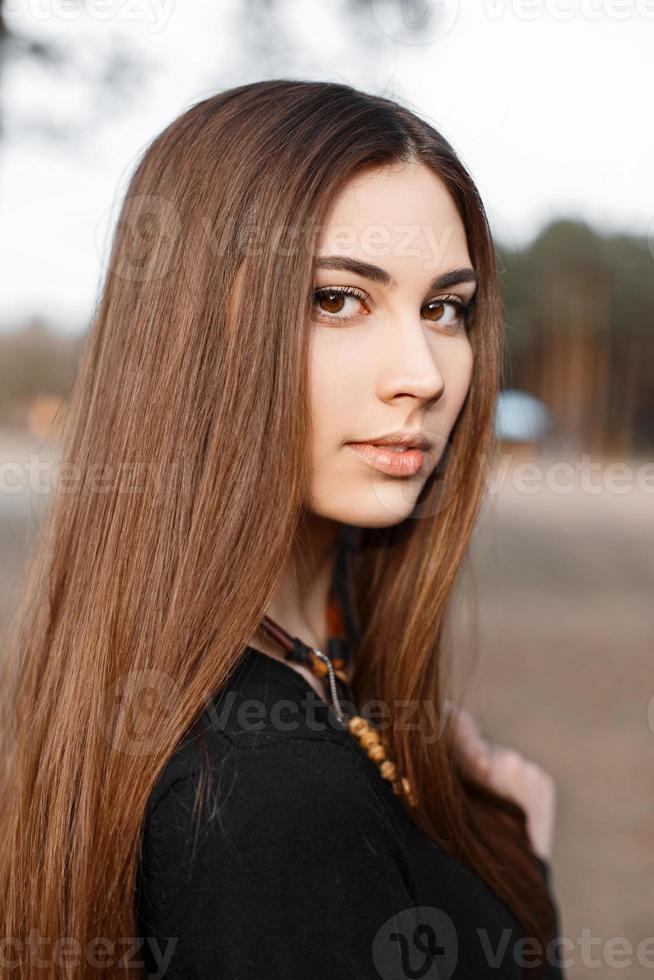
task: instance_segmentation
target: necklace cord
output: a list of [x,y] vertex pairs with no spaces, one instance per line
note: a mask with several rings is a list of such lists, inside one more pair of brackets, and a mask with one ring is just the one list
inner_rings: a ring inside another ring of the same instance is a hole
[[[366,755],[376,764],[383,779],[389,782],[395,795],[403,795],[410,807],[418,807],[418,797],[409,780],[399,774],[395,765],[387,756],[378,731],[363,716],[356,714],[346,718],[341,707],[337,690],[335,669],[331,658],[321,650],[308,646],[300,638],[295,637],[268,616],[264,616],[260,624],[262,631],[281,646],[285,653],[285,659],[302,663],[318,676],[327,676],[334,712],[339,723],[344,724],[355,738]],[[328,649],[338,651],[338,658],[334,657],[339,669],[339,678],[354,706],[354,699],[352,689],[345,679],[344,669],[349,658],[349,645],[344,634],[343,620],[334,581],[328,599],[328,621],[330,625]]]

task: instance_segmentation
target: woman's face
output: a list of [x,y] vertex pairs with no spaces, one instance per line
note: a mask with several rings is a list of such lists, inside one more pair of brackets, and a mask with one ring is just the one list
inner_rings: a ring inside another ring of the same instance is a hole
[[[347,524],[372,527],[396,524],[409,515],[428,477],[438,463],[469,388],[474,358],[462,309],[475,293],[475,280],[468,251],[464,226],[446,186],[422,164],[379,168],[352,179],[335,200],[318,240],[315,268],[313,313],[310,328],[309,378],[312,410],[312,477],[306,506],[312,513]],[[413,449],[402,458],[390,448],[355,448],[352,443],[366,444],[396,431],[425,437],[431,443],[423,452]]]

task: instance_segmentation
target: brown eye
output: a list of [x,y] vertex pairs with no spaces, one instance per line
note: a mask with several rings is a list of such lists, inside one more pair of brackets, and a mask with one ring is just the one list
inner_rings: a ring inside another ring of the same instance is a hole
[[318,302],[323,310],[328,313],[333,314],[339,313],[343,308],[345,301],[345,299],[342,292],[329,291],[325,293],[320,294]]
[[[360,311],[359,307],[365,302],[367,297],[359,291],[351,287],[324,287],[314,291],[314,308],[319,318],[326,322],[330,320],[340,323],[346,323],[355,318]],[[344,310],[349,310],[349,315],[342,315]]]
[[437,323],[454,330],[464,326],[473,302],[466,304],[456,297],[450,297],[430,300],[423,308],[425,317],[429,322]]

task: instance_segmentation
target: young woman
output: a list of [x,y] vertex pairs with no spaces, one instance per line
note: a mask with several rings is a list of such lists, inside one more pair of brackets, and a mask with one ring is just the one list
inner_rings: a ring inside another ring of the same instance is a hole
[[557,908],[548,883],[554,795],[551,777],[512,750],[490,745],[445,694],[447,604],[483,497],[492,448],[492,418],[502,364],[501,311],[490,231],[474,184],[447,141],[424,120],[396,102],[335,83],[275,80],[239,86],[191,106],[149,145],[132,178],[113,240],[110,264],[73,394],[57,491],[5,658],[2,809],[3,969],[26,977],[149,976],[216,978],[556,977]]

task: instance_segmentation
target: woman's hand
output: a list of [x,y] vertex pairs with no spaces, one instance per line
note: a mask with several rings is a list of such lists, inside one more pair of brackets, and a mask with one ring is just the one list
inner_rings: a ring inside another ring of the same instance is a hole
[[527,818],[527,830],[535,852],[546,861],[550,858],[553,833],[556,798],[556,787],[553,778],[537,764],[528,760],[511,748],[493,744],[483,737],[472,715],[464,708],[457,706],[453,710],[453,724],[456,745],[464,765],[469,766],[477,777],[498,792],[515,800],[525,811]]

